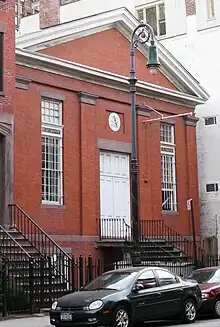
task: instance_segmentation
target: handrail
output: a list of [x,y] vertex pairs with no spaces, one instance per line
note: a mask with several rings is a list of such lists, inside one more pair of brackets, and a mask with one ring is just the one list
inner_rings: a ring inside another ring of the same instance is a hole
[[[10,204],[9,207],[11,212],[12,226],[13,227],[19,231],[37,250],[40,250],[41,254],[45,254],[45,250],[43,239],[39,240],[36,235],[37,235],[41,234],[49,243],[53,245],[53,247],[60,251],[66,257],[71,260],[72,259],[52,238],[34,221],[21,207],[16,204]],[[25,226],[25,219],[31,223],[27,226]],[[22,218],[19,216],[19,212],[20,213],[25,217],[22,222]],[[33,234],[29,234],[30,230],[35,233]],[[16,217],[16,209],[18,213],[18,217]],[[32,228],[33,225],[36,228]],[[54,254],[53,252],[50,254]]]
[[[185,237],[176,232],[173,228],[165,224],[163,220],[141,220],[140,223],[140,230],[141,238],[148,238],[151,236],[156,239],[164,239],[167,243],[172,245],[174,246],[192,259],[196,259],[194,257],[193,246],[193,242]],[[205,258],[206,259],[210,260],[215,260],[215,258],[209,254],[197,244],[196,246],[197,254],[197,259],[203,262]]]

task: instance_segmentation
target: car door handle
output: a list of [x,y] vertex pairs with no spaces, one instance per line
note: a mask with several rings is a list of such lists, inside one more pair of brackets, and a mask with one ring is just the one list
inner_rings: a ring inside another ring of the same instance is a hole
[[156,295],[156,297],[161,297],[161,292],[157,292]]

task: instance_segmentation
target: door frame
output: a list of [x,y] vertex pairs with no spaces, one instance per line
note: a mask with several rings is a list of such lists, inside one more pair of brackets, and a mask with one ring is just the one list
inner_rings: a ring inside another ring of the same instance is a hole
[[13,169],[14,171],[13,162],[13,153],[14,149],[13,136],[13,115],[8,113],[0,113],[0,133],[3,138],[2,140],[3,144],[3,151],[4,159],[3,164],[4,182],[4,194],[1,201],[2,202],[1,207],[0,214],[3,216],[1,220],[1,224],[7,229],[11,226],[11,219],[9,209],[9,204],[13,204]]
[[[125,152],[123,151],[119,151],[107,149],[100,148],[99,151],[99,197],[100,219],[100,235],[102,239],[102,227],[101,208],[101,176],[108,176],[106,175],[101,175],[101,170],[100,163],[101,153],[108,153],[114,155],[114,154],[123,155],[127,157],[128,159],[128,176],[129,188],[128,186],[129,192],[129,196],[128,201],[129,199],[129,204],[128,206],[129,212],[128,216],[130,227],[128,232],[126,226],[125,227],[125,238],[130,237],[132,236],[127,234],[131,233],[131,223],[132,225],[131,218],[131,199],[130,190],[131,184],[130,165],[130,153]],[[113,184],[114,182],[114,178],[122,178],[124,177],[117,176],[113,176],[109,175],[109,178],[112,178]],[[122,226],[124,224],[118,223]],[[115,220],[119,219],[120,218],[115,218]],[[105,238],[106,238],[104,234],[103,236]],[[114,220],[114,216],[112,219]],[[115,237],[117,238],[117,234]]]

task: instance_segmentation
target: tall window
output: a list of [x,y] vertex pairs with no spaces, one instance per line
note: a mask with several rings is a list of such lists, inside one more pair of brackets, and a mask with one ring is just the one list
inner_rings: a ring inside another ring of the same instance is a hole
[[63,194],[62,161],[63,130],[62,119],[62,102],[55,100],[45,98],[41,100],[42,129],[42,202],[52,204],[63,204]]
[[0,92],[3,91],[3,37],[4,39],[3,33],[0,33]]
[[164,2],[158,1],[155,5],[151,6],[146,6],[137,10],[137,17],[140,22],[146,23],[150,24],[153,28],[156,36],[161,36],[166,35],[166,25],[165,10],[165,6]]
[[209,20],[212,19],[216,18],[215,17],[215,0],[207,0],[208,17]]
[[177,211],[177,200],[176,179],[176,175],[175,152],[174,125],[162,123],[160,127],[160,136],[161,158],[161,163],[162,185],[162,210],[169,211]]

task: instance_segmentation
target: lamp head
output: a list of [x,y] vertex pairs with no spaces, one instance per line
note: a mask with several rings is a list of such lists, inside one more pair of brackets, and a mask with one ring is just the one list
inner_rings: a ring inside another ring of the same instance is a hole
[[159,70],[160,64],[158,58],[157,49],[154,40],[151,40],[151,43],[149,47],[149,56],[147,66],[149,69],[152,75],[154,75],[158,73],[158,68]]

